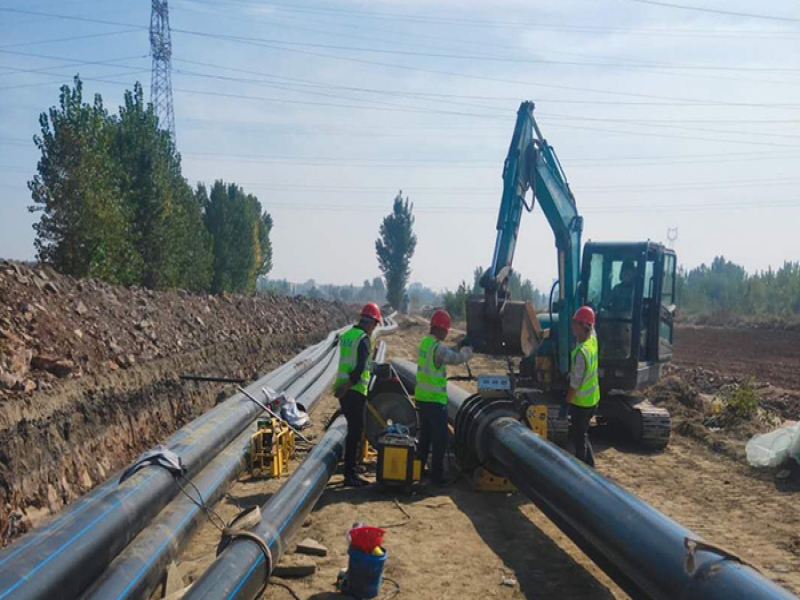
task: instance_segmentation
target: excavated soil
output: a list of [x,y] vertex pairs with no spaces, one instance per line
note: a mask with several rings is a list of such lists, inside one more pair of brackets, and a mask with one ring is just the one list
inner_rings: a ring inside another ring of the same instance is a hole
[[277,366],[306,346],[320,340],[332,328],[345,324],[353,311],[349,306],[300,298],[214,296],[120,288],[91,280],[77,281],[46,269],[5,262],[0,263],[0,532],[4,545],[110,476],[146,448],[165,440],[169,435],[232,393],[231,386],[180,381],[180,374],[216,375],[251,380]]
[[[299,597],[317,600],[344,598],[333,589],[338,571],[347,565],[346,530],[356,521],[388,527],[385,545],[389,553],[382,596],[391,593],[397,581],[403,596],[427,599],[496,598],[579,599],[628,599],[627,595],[521,494],[480,494],[472,491],[463,478],[448,488],[424,491],[411,497],[381,495],[374,487],[358,490],[341,488],[341,477],[336,475],[298,537],[312,537],[328,547],[328,557],[311,559],[317,564],[317,574],[300,580],[283,580]],[[721,452],[716,442],[739,444],[744,433],[736,426],[717,428],[713,442],[676,430],[668,447],[662,453],[645,453],[601,428],[593,429],[598,471],[697,533],[734,551],[792,592],[800,594],[800,469],[793,470],[788,479],[776,479],[774,470],[751,470],[738,454]],[[687,351],[688,339],[719,339],[717,330],[681,332],[677,335],[679,357],[666,382],[651,394],[686,411],[677,421],[690,421],[708,431],[699,408],[689,410],[679,398],[685,389],[708,395],[751,377],[747,371],[722,370],[729,360],[721,350],[708,368],[703,365],[704,352]],[[219,533],[205,524],[180,561],[187,583],[196,579],[213,559]],[[262,504],[280,485],[276,481],[239,483],[219,509],[227,519],[236,513],[239,505]],[[413,358],[424,327],[417,321],[403,321],[398,332],[387,339],[390,357]],[[740,351],[751,331],[726,332],[733,344],[726,347],[730,360],[744,360]],[[472,363],[473,372],[503,370],[504,365],[478,356]],[[337,400],[327,395],[316,408],[321,417],[333,412]],[[290,597],[286,589],[271,585],[262,597],[277,600]],[[755,383],[759,397],[768,386]],[[791,364],[781,381],[790,382]],[[754,352],[750,365],[762,359]],[[787,391],[800,394],[800,384]],[[450,375],[466,374],[455,367]]]

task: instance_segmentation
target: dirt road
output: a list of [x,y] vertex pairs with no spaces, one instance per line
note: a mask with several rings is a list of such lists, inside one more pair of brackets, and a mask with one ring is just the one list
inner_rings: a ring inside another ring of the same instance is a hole
[[[352,490],[341,488],[341,476],[335,476],[299,537],[312,536],[330,548],[328,557],[317,559],[318,573],[306,579],[286,582],[300,597],[318,600],[340,598],[333,586],[338,571],[347,564],[345,532],[356,520],[389,527],[385,544],[389,553],[386,576],[400,585],[402,596],[428,599],[451,598],[624,599],[628,597],[523,496],[516,494],[475,494],[463,480],[448,488],[397,500],[379,494],[374,489]],[[691,439],[675,434],[668,448],[660,454],[643,454],[623,444],[609,442],[600,432],[595,432],[599,471],[676,520],[709,539],[733,550],[794,593],[800,593],[800,482],[797,478],[778,484],[772,474],[762,474]],[[218,534],[205,525],[181,564],[189,580],[197,577],[212,559]],[[407,325],[387,339],[391,357],[413,358],[422,328]],[[263,503],[277,484],[239,483],[230,493],[237,504]],[[677,346],[684,350],[692,339],[716,340],[716,332],[681,331]],[[336,400],[329,396],[319,401],[317,422],[335,410]],[[699,364],[704,353],[684,351],[678,363]],[[263,597],[274,599],[289,598],[287,590],[271,585]],[[474,371],[503,368],[485,359],[475,360]],[[237,511],[230,501],[219,508],[227,518]],[[391,592],[394,584],[387,580],[383,592]],[[719,353],[714,359],[725,365],[726,357]]]

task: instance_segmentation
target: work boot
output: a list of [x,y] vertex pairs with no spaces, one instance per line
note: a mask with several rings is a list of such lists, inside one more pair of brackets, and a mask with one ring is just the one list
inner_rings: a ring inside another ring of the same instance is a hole
[[347,487],[359,488],[364,487],[370,485],[369,481],[360,477],[354,473],[345,476],[344,481],[344,486]]

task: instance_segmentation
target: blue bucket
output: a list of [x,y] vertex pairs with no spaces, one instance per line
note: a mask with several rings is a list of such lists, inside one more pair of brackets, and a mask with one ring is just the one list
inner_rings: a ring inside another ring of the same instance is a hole
[[351,546],[349,550],[349,561],[347,577],[347,592],[356,597],[364,600],[374,598],[379,594],[385,562],[388,555],[385,549],[382,556],[377,556],[357,550]]

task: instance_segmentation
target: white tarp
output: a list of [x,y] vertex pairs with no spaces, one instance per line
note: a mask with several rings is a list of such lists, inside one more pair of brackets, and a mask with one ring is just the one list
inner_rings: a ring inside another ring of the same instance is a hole
[[800,423],[790,424],[769,433],[754,436],[746,445],[746,455],[749,464],[754,467],[777,467],[792,457],[800,464]]
[[287,394],[278,392],[266,386],[263,390],[268,399],[269,408],[277,413],[295,429],[300,430],[310,425],[310,418],[307,413],[299,409],[295,399]]

